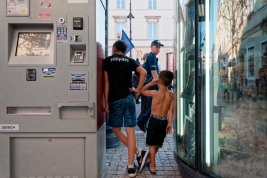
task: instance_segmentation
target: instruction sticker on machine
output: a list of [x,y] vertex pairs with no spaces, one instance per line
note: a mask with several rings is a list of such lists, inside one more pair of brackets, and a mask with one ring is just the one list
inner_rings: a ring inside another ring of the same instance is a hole
[[42,72],[43,78],[54,78],[54,75],[56,71],[56,68],[42,68]]
[[6,6],[6,10],[7,16],[28,16],[29,14],[29,0],[7,0]]
[[57,29],[57,43],[67,43],[67,27],[65,26],[58,26]]
[[87,90],[87,83],[85,83],[85,78],[83,78],[87,75],[85,74],[71,74],[72,78],[72,82],[70,84],[70,90]]

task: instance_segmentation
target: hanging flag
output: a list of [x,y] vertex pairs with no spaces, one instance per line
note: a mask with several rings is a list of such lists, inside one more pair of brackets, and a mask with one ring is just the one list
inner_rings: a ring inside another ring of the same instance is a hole
[[121,39],[123,41],[127,44],[127,48],[125,54],[126,54],[134,48],[134,46],[131,41],[128,37],[124,31],[125,30],[122,30],[122,34]]

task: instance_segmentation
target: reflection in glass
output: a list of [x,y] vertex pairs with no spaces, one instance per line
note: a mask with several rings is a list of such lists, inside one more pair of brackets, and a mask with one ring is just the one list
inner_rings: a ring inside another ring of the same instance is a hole
[[24,32],[18,34],[18,39],[16,52],[16,56],[49,56],[50,52],[50,45],[51,33],[46,32],[42,33],[24,33]]
[[203,75],[201,78],[201,112],[201,130],[202,134],[201,139],[201,167],[202,171],[214,177],[242,178],[247,177],[266,177],[267,173],[267,79],[267,37],[265,32],[266,28],[264,19],[267,18],[267,6],[265,0],[212,0],[214,1],[205,0],[205,21],[199,22],[199,56],[201,59],[200,70]]

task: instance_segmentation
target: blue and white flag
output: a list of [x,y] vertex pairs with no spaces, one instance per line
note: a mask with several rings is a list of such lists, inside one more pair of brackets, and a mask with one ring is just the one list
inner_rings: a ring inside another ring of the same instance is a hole
[[128,37],[124,31],[125,30],[122,30],[122,34],[121,39],[123,41],[127,44],[127,48],[125,54],[126,54],[134,48],[134,46],[131,41]]

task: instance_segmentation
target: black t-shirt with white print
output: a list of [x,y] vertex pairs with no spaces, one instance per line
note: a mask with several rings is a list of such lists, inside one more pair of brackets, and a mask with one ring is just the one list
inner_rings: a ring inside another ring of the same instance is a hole
[[111,102],[121,99],[126,97],[130,92],[129,88],[132,88],[132,81],[131,83],[132,75],[132,71],[136,71],[136,68],[139,66],[137,62],[133,59],[123,55],[114,54],[114,55],[107,57],[104,61],[104,71],[107,71],[108,75],[109,83],[109,96],[108,101]]

